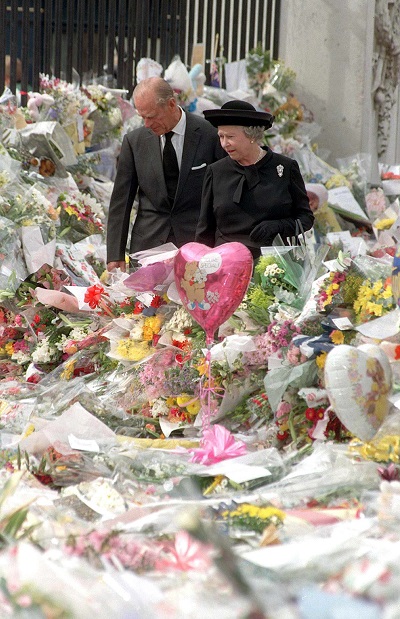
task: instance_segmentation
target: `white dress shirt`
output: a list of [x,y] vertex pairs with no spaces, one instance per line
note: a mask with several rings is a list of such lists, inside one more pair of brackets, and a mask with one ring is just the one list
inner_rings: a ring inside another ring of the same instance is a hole
[[[181,165],[183,149],[185,132],[186,128],[186,115],[181,107],[179,106],[181,110],[181,117],[177,124],[172,130],[174,134],[171,139],[171,141],[174,147],[176,152],[179,169],[180,169]],[[163,134],[160,141],[161,145],[161,150],[163,151],[165,143],[165,137]]]

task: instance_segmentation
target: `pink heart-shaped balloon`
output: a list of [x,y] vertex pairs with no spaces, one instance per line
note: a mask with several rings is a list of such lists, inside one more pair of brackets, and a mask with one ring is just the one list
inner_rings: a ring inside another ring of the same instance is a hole
[[212,343],[216,330],[230,317],[241,302],[245,294],[251,278],[253,266],[253,259],[251,253],[246,246],[238,242],[226,243],[213,249],[198,243],[192,242],[181,247],[175,257],[174,266],[175,283],[182,302],[194,319],[205,330],[207,346]]

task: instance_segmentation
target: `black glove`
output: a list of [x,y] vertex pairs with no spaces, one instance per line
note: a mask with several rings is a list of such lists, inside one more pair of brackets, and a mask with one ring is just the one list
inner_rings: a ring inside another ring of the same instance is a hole
[[280,233],[281,229],[281,225],[279,220],[271,220],[262,222],[256,226],[254,228],[250,233],[250,240],[257,243],[262,243],[266,245],[271,244],[276,235]]

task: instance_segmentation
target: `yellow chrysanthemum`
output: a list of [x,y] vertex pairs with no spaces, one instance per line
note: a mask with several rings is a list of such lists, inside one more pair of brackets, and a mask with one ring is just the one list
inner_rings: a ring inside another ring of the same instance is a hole
[[192,399],[193,401],[193,396],[188,394],[183,393],[175,399],[179,407],[185,407],[187,403],[189,403]]
[[385,230],[391,228],[394,223],[395,223],[396,219],[394,218],[385,218],[387,219],[382,219],[374,223],[374,227],[379,230]]
[[200,401],[198,400],[195,401],[190,404],[189,403],[186,407],[187,412],[191,415],[197,415],[200,410],[201,406]]
[[28,424],[24,431],[23,438],[25,438],[32,434],[35,430],[35,426],[31,423],[29,424]]
[[161,327],[162,321],[160,317],[156,315],[157,316],[146,317],[144,321],[143,330],[143,339],[146,341],[151,341],[154,335],[159,333]]
[[160,329],[162,323],[162,319],[159,315],[155,315],[155,316],[146,317],[144,323],[148,328],[152,329],[154,333],[158,333]]
[[344,335],[342,331],[339,330],[335,330],[331,332],[330,337],[331,341],[336,345],[338,345],[343,344],[344,340]]
[[284,520],[284,519],[286,515],[283,511],[271,506],[267,507],[263,507],[259,509],[259,515],[258,517],[262,519],[269,519],[273,517],[279,518],[280,520]]
[[65,208],[65,212],[70,215],[78,218],[78,220],[81,219],[80,215],[70,206],[66,206]]
[[329,178],[325,184],[325,185],[328,190],[336,187],[340,187],[345,186],[349,188],[351,187],[351,183],[347,180],[345,176],[339,173],[336,173]]
[[270,506],[261,507],[256,505],[244,503],[239,505],[236,510],[224,512],[225,516],[232,518],[248,517],[253,519],[264,520],[266,521],[272,518],[276,518],[282,521],[285,517],[285,513],[277,508]]
[[383,306],[378,303],[369,302],[366,304],[366,308],[368,312],[369,313],[376,316],[382,316],[383,310]]
[[318,368],[323,369],[325,365],[326,361],[327,353],[326,351],[322,351],[316,358],[316,363]]
[[150,327],[144,326],[143,328],[142,337],[143,335],[143,340],[147,342],[151,341],[153,338],[154,333]]
[[400,437],[397,435],[387,435],[380,439],[363,443],[358,439],[353,439],[349,444],[349,451],[352,453],[356,452],[365,459],[372,460],[376,462],[390,461],[398,464],[400,460]]
[[12,355],[14,351],[13,347],[13,343],[11,342],[7,342],[5,345],[5,350],[6,354],[10,356]]
[[139,361],[146,357],[149,353],[149,347],[147,342],[138,342],[127,338],[119,341],[117,347],[117,353],[124,359],[132,361]]
[[208,372],[208,363],[205,358],[204,358],[202,362],[197,365],[196,368],[199,373],[200,377]]
[[70,360],[65,363],[65,364],[63,372],[59,375],[62,380],[70,380],[73,376],[74,371],[76,363],[76,360]]
[[388,285],[381,295],[381,298],[386,299],[388,299],[393,296],[393,293],[391,285]]
[[383,285],[381,279],[378,279],[372,286],[372,293],[374,296],[378,296],[381,293]]

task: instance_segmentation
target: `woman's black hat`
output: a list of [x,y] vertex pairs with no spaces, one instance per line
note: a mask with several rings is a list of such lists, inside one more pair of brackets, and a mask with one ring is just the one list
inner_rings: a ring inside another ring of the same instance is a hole
[[233,100],[226,103],[219,109],[205,110],[203,113],[205,117],[213,126],[217,127],[223,125],[250,126],[260,126],[266,129],[270,128],[274,121],[274,116],[267,112],[257,111],[255,107],[246,101],[238,100]]

